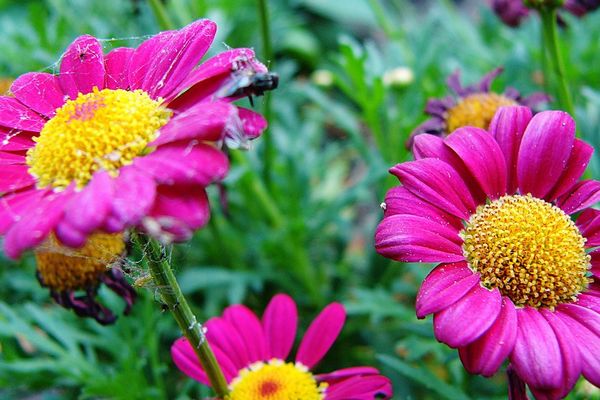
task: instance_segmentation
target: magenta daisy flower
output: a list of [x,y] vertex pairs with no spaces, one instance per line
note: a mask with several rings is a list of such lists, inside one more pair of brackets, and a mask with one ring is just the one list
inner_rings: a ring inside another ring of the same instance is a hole
[[375,234],[376,249],[382,255],[403,262],[441,262],[424,280],[417,296],[416,309],[419,319],[433,313],[434,334],[438,340],[459,350],[461,360],[468,372],[490,376],[497,371],[505,360],[509,360],[519,377],[541,398],[557,398],[568,394],[581,373],[595,385],[600,385],[600,286],[596,280],[600,271],[600,251],[595,249],[600,243],[600,211],[590,208],[600,200],[600,181],[580,179],[592,155],[593,147],[575,137],[575,122],[568,114],[560,111],[547,111],[534,115],[527,107],[503,107],[496,113],[488,131],[472,127],[462,127],[444,139],[429,134],[415,137],[414,152],[416,160],[397,165],[390,170],[403,184],[388,191],[384,204],[385,214]]
[[460,81],[460,71],[456,70],[447,80],[447,85],[455,94],[441,99],[429,99],[425,108],[425,113],[431,117],[414,129],[407,144],[409,149],[416,135],[424,133],[445,136],[462,126],[472,126],[487,129],[493,117],[498,109],[503,106],[518,105],[524,105],[530,107],[534,107],[541,103],[548,101],[549,97],[543,93],[536,93],[524,98],[520,94],[515,88],[509,87],[501,94],[490,91],[492,82],[504,69],[499,67],[486,74],[478,83],[463,87]]
[[[0,96],[0,161],[3,171],[0,181],[0,235],[5,235],[4,248],[10,257],[16,258],[25,250],[39,246],[52,234],[65,246],[81,247],[94,232],[114,233],[136,226],[165,242],[187,239],[196,228],[206,223],[210,212],[204,187],[223,178],[228,171],[228,158],[218,149],[222,142],[239,144],[260,134],[267,124],[260,115],[230,103],[238,97],[252,93],[252,77],[256,74],[268,75],[265,67],[255,59],[251,49],[234,49],[226,51],[196,66],[211,45],[217,26],[209,20],[199,20],[177,31],[162,32],[148,39],[136,48],[117,48],[104,55],[100,41],[89,35],[79,37],[68,47],[61,60],[59,74],[28,73],[16,79],[10,90],[14,97]],[[232,82],[246,90],[236,90]],[[222,87],[232,87],[224,93]]]
[[[208,340],[223,371],[230,389],[229,400],[285,400],[292,399],[315,400],[319,399],[336,400],[356,400],[387,399],[393,395],[390,380],[379,374],[377,369],[370,367],[355,367],[338,370],[327,374],[313,375],[310,370],[319,362],[333,344],[342,329],[346,315],[343,306],[338,303],[329,304],[309,326],[300,345],[294,362],[285,362],[295,341],[298,318],[296,304],[288,295],[275,295],[268,305],[261,320],[251,311],[243,305],[230,306],[224,312],[222,317],[212,318],[206,324]],[[205,385],[209,384],[207,377],[188,341],[181,337],[173,344],[171,351],[174,362],[185,374]]]
[[[492,0],[492,8],[494,11],[503,22],[509,26],[514,27],[519,26],[524,19],[529,15],[529,10],[524,4],[523,0]],[[600,7],[600,1],[596,0],[566,0],[562,6],[563,9],[578,17],[581,17],[588,13],[593,11]]]

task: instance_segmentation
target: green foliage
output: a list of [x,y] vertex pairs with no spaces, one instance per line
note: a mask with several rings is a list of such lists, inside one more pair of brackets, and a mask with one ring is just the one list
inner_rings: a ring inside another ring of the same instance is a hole
[[[212,216],[209,226],[197,233],[191,242],[174,247],[173,259],[182,287],[202,321],[218,314],[228,304],[242,302],[261,313],[273,293],[286,292],[298,301],[303,330],[324,305],[336,300],[345,304],[350,317],[340,338],[317,370],[321,372],[357,365],[375,365],[392,379],[398,399],[504,399],[507,385],[502,373],[490,380],[466,374],[455,351],[434,341],[430,320],[418,321],[414,315],[414,296],[429,267],[396,263],[374,254],[373,232],[382,215],[379,205],[387,189],[396,183],[387,175],[388,168],[411,157],[404,145],[412,129],[426,118],[422,111],[427,98],[447,95],[445,78],[460,67],[463,81],[469,84],[500,64],[506,68],[493,87],[500,91],[512,85],[526,95],[543,89],[533,79],[540,69],[539,22],[532,18],[516,31],[503,26],[482,2],[464,2],[476,5],[462,8],[449,1],[428,2],[347,0],[274,0],[269,2],[275,58],[269,61],[280,76],[280,88],[271,94],[271,117],[268,133],[275,149],[269,171],[265,171],[263,138],[256,141],[250,152],[231,151],[232,169],[224,184],[228,200],[226,210],[220,205],[217,190],[210,191]],[[210,392],[178,371],[170,360],[169,346],[179,334],[171,317],[161,312],[152,287],[139,290],[141,297],[132,314],[105,328],[82,320],[52,304],[34,277],[33,259],[27,257],[18,264],[5,260],[0,271],[0,398],[60,399],[187,399],[208,396]],[[13,78],[26,71],[56,70],[56,61],[73,38],[86,32],[105,39],[104,46],[134,45],[161,28],[177,28],[203,16],[216,20],[220,29],[211,53],[230,47],[253,47],[262,55],[258,9],[255,1],[224,0],[212,2],[186,0],[140,1],[29,0],[25,2],[0,0],[0,75]],[[566,16],[568,27],[561,33],[569,80],[573,91],[579,132],[596,147],[600,146],[600,76],[596,71],[600,61],[600,12],[579,20]],[[415,80],[399,88],[384,85],[384,73],[399,66],[411,68]],[[333,73],[333,84],[321,86],[310,80],[315,69]],[[101,298],[119,309],[119,300],[106,291]],[[600,173],[600,160],[594,156],[592,174]],[[585,389],[578,389],[571,398],[586,398]],[[257,111],[261,111],[267,103],[258,98]]]

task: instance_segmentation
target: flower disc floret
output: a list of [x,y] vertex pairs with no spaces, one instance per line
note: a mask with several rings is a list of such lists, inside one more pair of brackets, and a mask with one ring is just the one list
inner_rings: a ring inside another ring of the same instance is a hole
[[500,94],[490,92],[488,93],[478,93],[470,95],[459,101],[454,107],[448,110],[447,122],[447,132],[452,132],[460,127],[467,126],[472,126],[487,129],[496,112],[500,107],[504,106],[519,105],[516,101]]
[[585,290],[589,282],[587,275],[590,264],[590,257],[584,249],[585,240],[570,217],[559,208],[541,199],[526,195],[503,196],[502,198],[478,207],[476,213],[472,215],[461,234],[464,241],[463,252],[471,268],[480,274],[482,285],[490,289],[498,288],[502,294],[508,296],[516,306],[525,306],[554,308],[558,304],[575,300],[578,294]]
[[130,164],[134,158],[149,152],[147,145],[157,137],[159,129],[167,123],[172,112],[163,106],[160,100],[154,100],[143,90],[128,91],[120,89],[115,90],[94,88],[91,93],[79,94],[76,99],[67,101],[44,126],[39,136],[32,139],[37,143],[27,153],[27,162],[30,174],[36,177],[38,187],[49,187],[63,189],[73,182],[80,188],[86,185],[97,170],[104,170],[117,177],[120,167]]
[[230,383],[231,391],[228,400],[295,400],[299,399],[308,400],[320,400],[324,398],[324,393],[327,383],[318,383],[306,367],[298,363],[286,363],[281,360],[273,359],[267,363],[258,362],[240,371],[239,375]]

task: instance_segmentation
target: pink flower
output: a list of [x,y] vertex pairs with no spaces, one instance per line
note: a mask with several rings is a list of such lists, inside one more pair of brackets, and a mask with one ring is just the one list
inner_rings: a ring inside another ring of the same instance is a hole
[[[370,367],[357,367],[342,369],[327,374],[313,375],[310,371],[321,359],[332,345],[342,329],[346,315],[343,306],[338,303],[329,304],[309,326],[300,345],[294,362],[285,362],[295,341],[298,320],[296,304],[288,295],[275,295],[268,305],[261,320],[251,311],[243,305],[230,306],[224,312],[222,317],[212,318],[206,324],[208,340],[223,371],[231,391],[231,400],[290,399],[362,400],[392,397],[392,389],[389,379],[379,374],[377,369]],[[171,351],[174,362],[184,373],[206,385],[210,384],[188,340],[180,338],[173,344]]]
[[568,114],[560,111],[547,111],[534,115],[527,107],[503,107],[496,114],[488,131],[472,127],[460,128],[444,139],[431,135],[420,135],[415,138],[414,152],[416,160],[397,165],[389,171],[398,177],[402,185],[391,189],[386,196],[384,217],[375,234],[376,250],[384,256],[403,262],[441,262],[424,281],[417,296],[416,309],[419,319],[433,313],[434,334],[438,340],[458,350],[464,366],[469,372],[491,377],[507,358],[520,378],[541,398],[560,398],[569,392],[581,374],[595,385],[600,385],[600,287],[596,279],[600,272],[600,250],[594,250],[600,243],[600,211],[590,208],[600,200],[600,181],[580,179],[592,155],[593,147],[575,137],[575,122]]
[[[217,26],[210,20],[199,20],[177,31],[162,32],[148,39],[136,48],[117,48],[104,55],[100,41],[89,35],[78,37],[68,48],[60,61],[60,74],[28,73],[16,79],[11,88],[14,97],[0,96],[0,162],[3,172],[0,178],[0,235],[5,235],[4,246],[9,257],[17,258],[25,250],[39,246],[52,234],[63,244],[72,247],[81,247],[93,232],[118,232],[137,226],[164,241],[185,240],[196,229],[207,222],[210,211],[204,188],[211,183],[222,179],[228,171],[228,158],[218,149],[222,142],[239,144],[260,134],[267,125],[262,116],[230,103],[242,94],[252,94],[252,82],[247,80],[257,74],[266,75],[266,68],[256,60],[251,49],[232,49],[213,57],[196,67],[212,43]],[[244,90],[236,90],[238,82]]]
[[[529,9],[524,4],[523,0],[492,0],[492,8],[499,18],[508,26],[515,27],[519,26],[524,19],[528,17],[529,13]],[[566,0],[561,8],[578,17],[582,17],[586,14],[595,10],[600,6],[600,1],[596,0]],[[559,23],[564,24],[563,19],[559,17]]]

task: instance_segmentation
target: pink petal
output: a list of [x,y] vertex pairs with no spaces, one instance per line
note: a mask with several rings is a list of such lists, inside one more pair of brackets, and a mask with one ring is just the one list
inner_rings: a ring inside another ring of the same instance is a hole
[[591,158],[594,151],[593,147],[579,139],[575,139],[573,148],[571,154],[564,171],[559,179],[557,184],[548,196],[548,200],[552,201],[553,200],[569,191],[577,182],[583,174]]
[[132,90],[141,89],[143,85],[146,76],[151,73],[155,61],[162,50],[170,44],[171,39],[177,35],[177,31],[163,31],[153,36],[142,43],[136,48],[130,59],[128,75],[129,86]]
[[434,332],[437,339],[453,348],[463,347],[473,342],[484,334],[494,323],[500,314],[502,302],[502,297],[497,289],[489,290],[477,284],[472,290],[459,300],[438,313],[434,314]]
[[17,100],[38,113],[46,116],[51,117],[55,114],[55,110],[63,105],[65,101],[64,95],[60,86],[59,80],[57,76],[51,74],[45,73],[30,72],[22,75],[14,81],[11,87],[11,91]]
[[227,174],[229,163],[227,156],[222,152],[214,147],[206,144],[185,144],[180,142],[161,146],[147,156],[139,157],[134,160],[134,167],[154,177],[157,183],[170,185],[177,184],[198,184],[204,186],[223,179]]
[[420,320],[429,314],[439,312],[455,303],[471,291],[473,287],[479,284],[480,280],[479,274],[475,274],[470,270],[465,262],[457,262],[459,263],[441,264],[432,270],[422,283],[416,298],[416,315]]
[[557,204],[566,214],[572,214],[594,205],[600,200],[600,182],[593,180],[586,180],[580,182],[573,187],[572,187],[570,191],[562,196],[557,200]]
[[30,208],[34,208],[38,203],[48,192],[47,190],[41,190],[33,189],[0,197],[0,235],[3,235],[14,223],[18,221],[27,213]]
[[109,89],[123,89],[127,90],[129,88],[128,71],[130,61],[135,49],[124,47],[112,49],[104,58],[106,76],[105,77],[105,87]]
[[132,226],[138,224],[149,212],[154,203],[156,195],[156,184],[151,177],[133,167],[124,167],[120,170],[119,175],[114,183],[115,191],[113,195],[111,217],[113,228],[118,228],[113,231],[121,231],[127,226]]
[[212,43],[217,28],[215,23],[206,19],[193,22],[177,32],[170,41],[168,46],[164,46],[152,59],[152,64],[145,77],[141,88],[156,97],[167,98],[179,85],[202,58]]
[[340,369],[330,373],[321,374],[315,375],[315,379],[319,382],[326,382],[330,383],[337,382],[356,376],[378,375],[379,371],[375,367],[360,366],[358,367],[352,367]]
[[420,216],[396,214],[385,218],[377,227],[375,235],[375,246],[378,253],[394,260],[408,262],[448,262],[465,260],[462,251],[462,240],[458,235],[456,228],[450,227]]
[[451,166],[444,162],[433,158],[428,158],[412,162],[405,162],[394,167],[389,171],[398,177],[405,187],[414,194],[419,197],[440,208],[448,213],[463,219],[467,220],[477,207],[469,192],[468,188],[455,170]]
[[[20,154],[11,153],[5,152],[0,151],[0,165],[21,165],[25,164],[26,160],[24,155]],[[2,180],[1,177],[0,180]]]
[[501,310],[493,325],[479,339],[464,347],[459,348],[459,352],[460,358],[467,371],[472,374],[480,374],[487,377],[491,376],[496,373],[503,363],[511,353],[516,339],[517,331],[517,317],[516,310],[512,302],[507,297],[503,297]]
[[586,239],[586,247],[588,248],[600,245],[600,211],[598,210],[589,208],[584,210],[579,216],[576,221],[576,224],[581,233]]
[[6,234],[4,243],[6,254],[10,257],[15,259],[19,257],[23,251],[33,248],[41,244],[59,221],[63,214],[64,205],[69,199],[72,193],[68,189],[59,193],[51,193],[37,202],[35,206],[28,209],[27,214],[23,215],[18,221],[13,224]]
[[85,94],[92,92],[95,86],[100,90],[104,88],[104,78],[105,74],[103,53],[102,46],[95,37],[88,35],[84,35],[79,37],[68,47],[61,60],[59,79],[62,90],[70,99],[76,99],[79,93]]
[[505,162],[507,169],[507,193],[512,194],[516,192],[517,186],[517,162],[519,149],[523,135],[528,124],[532,117],[532,112],[528,107],[516,106],[514,107],[503,107],[499,108],[491,122],[489,127],[489,131],[496,140],[504,156]]
[[[182,337],[176,340],[171,347],[171,355],[173,360],[179,369],[187,375],[205,385],[210,386],[210,382],[200,363],[197,355],[187,339]],[[228,383],[237,376],[238,372],[229,357],[218,348],[213,347],[212,350],[214,353],[218,363],[222,370]]]
[[462,221],[458,218],[445,212],[438,208],[414,195],[404,187],[398,186],[389,190],[385,198],[385,218],[397,214],[404,214],[408,215],[421,216],[445,226],[450,226],[458,231],[463,229]]
[[537,309],[527,306],[517,310],[518,322],[518,330],[517,337],[511,358],[512,363],[519,376],[529,385],[541,390],[549,390],[561,388],[561,382],[556,378],[563,375],[562,359],[560,345],[552,328]]
[[283,294],[279,294],[274,296],[267,306],[262,317],[262,325],[268,347],[268,358],[276,358],[284,360],[288,357],[294,342],[296,335],[298,317],[296,305],[292,298]]
[[222,318],[211,318],[205,325],[207,329],[207,338],[212,347],[220,349],[223,353],[228,355],[237,370],[245,368],[251,364],[248,348],[237,329],[229,322]]
[[182,185],[174,186],[158,185],[154,204],[148,215],[150,218],[143,220],[144,228],[152,235],[162,238],[165,233],[167,237],[162,239],[170,241],[184,241],[190,238],[194,230],[199,228],[207,223],[210,215],[209,204],[204,188],[197,185],[186,186]]
[[34,147],[35,143],[32,141],[32,137],[39,134],[35,132],[29,132],[11,129],[0,126],[0,151],[22,151]]
[[244,108],[240,107],[238,108],[239,116],[243,125],[243,130],[246,136],[251,139],[258,137],[267,127],[267,122],[265,118],[260,114],[251,110]]
[[300,344],[296,358],[296,361],[301,363],[310,369],[319,362],[336,340],[344,325],[346,314],[344,307],[339,303],[331,303],[313,320],[306,332]]
[[557,307],[557,312],[562,319],[570,328],[570,332],[576,340],[575,342],[579,348],[582,362],[582,372],[586,379],[596,386],[600,386],[600,314],[587,308],[572,304],[563,304]]
[[393,394],[391,381],[387,377],[380,375],[374,375],[372,376],[356,376],[333,384],[326,389],[325,396],[326,400],[372,400],[377,398],[390,399]]
[[486,131],[482,129],[471,127],[464,127],[458,129],[446,138],[445,142],[461,159],[480,186],[487,197],[493,200],[498,198],[505,194],[507,187],[506,166],[502,151],[492,136]]
[[576,305],[590,309],[599,314],[600,314],[600,297],[596,294],[597,295],[587,293],[579,294]]
[[[219,54],[207,60],[189,74],[187,78],[179,84],[178,88],[172,92],[171,96],[165,98],[165,100],[172,109],[185,110],[215,94],[231,77],[232,72],[235,70],[237,62],[249,62],[253,66],[256,62],[254,58],[254,51],[250,49],[240,48],[226,51]],[[178,97],[176,96],[185,89],[189,89]]]
[[565,168],[570,157],[575,137],[575,122],[568,113],[560,111],[545,111],[537,114],[532,118],[524,133],[519,151],[517,165],[518,186],[522,194],[530,193],[535,197],[544,198],[557,183]]
[[29,174],[27,165],[11,165],[2,165],[2,174],[0,174],[0,193],[10,193],[35,184],[35,178]]
[[36,132],[40,132],[46,121],[42,116],[20,102],[16,98],[4,96],[0,96],[0,125],[9,128],[13,128],[17,130],[24,130]]
[[596,249],[598,250],[595,250],[590,253],[591,259],[591,272],[598,277],[600,276],[600,249]]
[[223,314],[223,318],[235,328],[244,342],[249,358],[250,363],[267,360],[268,354],[268,347],[264,333],[260,321],[256,315],[244,305],[234,305],[226,308]]
[[223,139],[225,132],[225,128],[231,119],[235,114],[235,107],[228,103],[220,101],[213,103],[201,103],[177,115],[170,120],[167,125],[161,128],[159,137],[148,145],[151,146],[157,146],[176,141],[192,140],[209,141],[218,141]]

